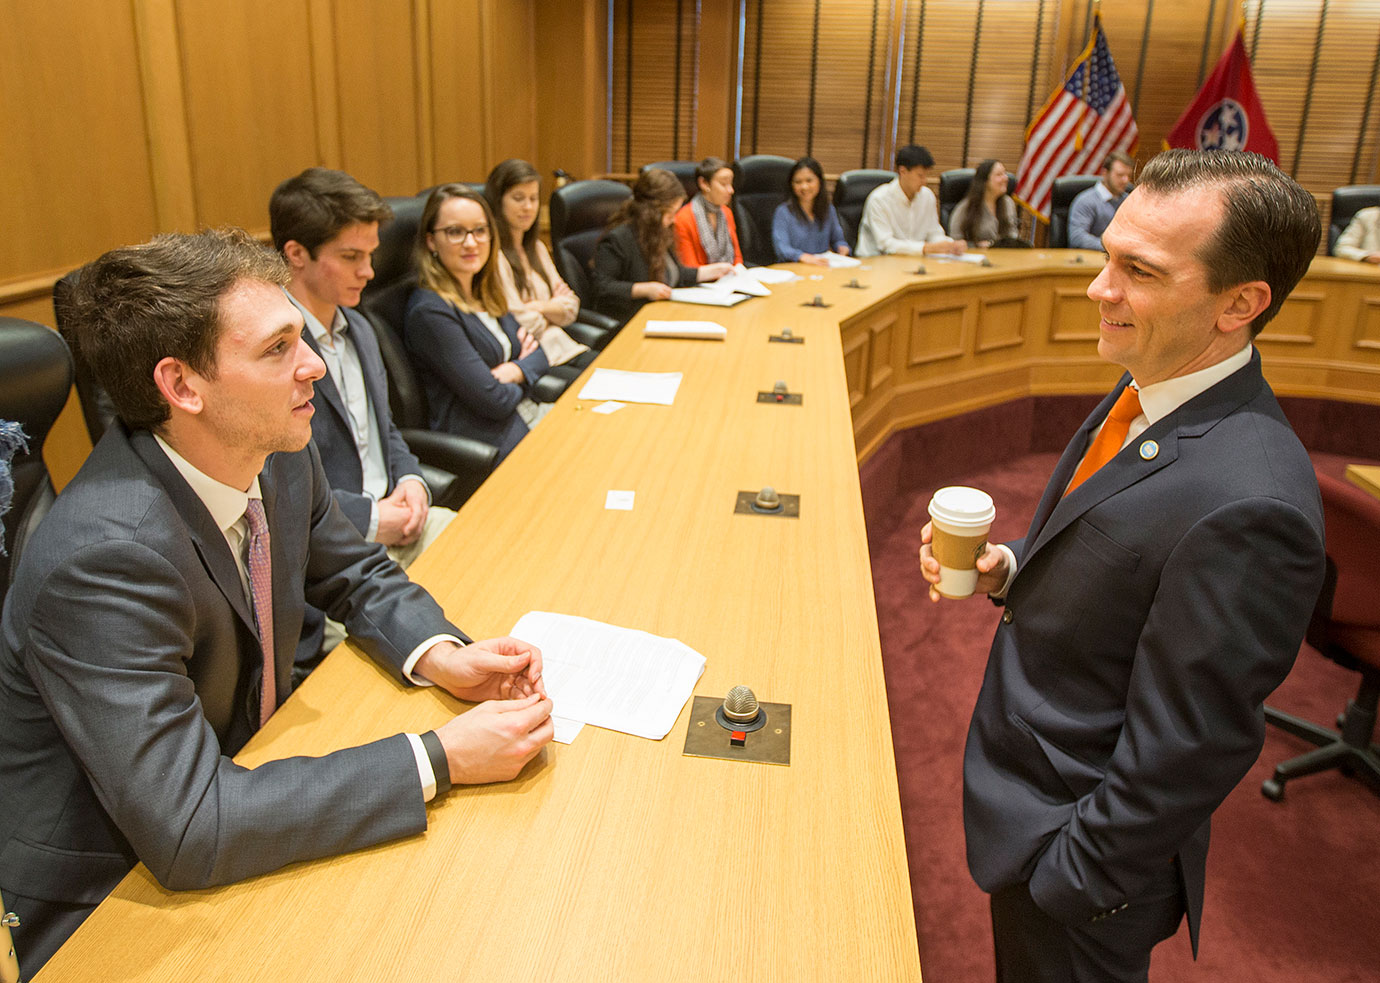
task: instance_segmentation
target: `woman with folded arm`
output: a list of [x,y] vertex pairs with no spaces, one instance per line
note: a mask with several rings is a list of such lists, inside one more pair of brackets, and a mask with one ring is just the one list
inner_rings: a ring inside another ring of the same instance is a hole
[[1003,240],[1016,238],[1019,234],[1015,203],[1008,193],[1008,173],[1000,161],[988,159],[978,164],[966,195],[955,207],[950,216],[949,233],[956,239],[962,239],[980,248],[986,248]]
[[537,340],[553,367],[569,366],[565,373],[572,377],[593,360],[595,353],[562,330],[577,319],[581,300],[560,276],[546,247],[538,235],[540,175],[529,162],[510,158],[497,165],[487,178],[484,194],[494,218],[499,278],[511,313],[522,327]]
[[493,243],[494,219],[484,198],[463,185],[449,184],[433,190],[424,208],[418,232],[419,285],[409,298],[403,340],[420,376],[428,399],[431,429],[468,436],[496,445],[504,458],[550,407],[531,400],[531,387],[550,367],[542,347],[510,314],[498,273],[497,251]]

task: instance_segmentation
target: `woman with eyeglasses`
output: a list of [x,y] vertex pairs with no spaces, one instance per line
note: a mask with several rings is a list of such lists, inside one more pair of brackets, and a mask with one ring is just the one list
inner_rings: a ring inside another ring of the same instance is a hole
[[633,194],[612,217],[594,252],[592,277],[598,310],[625,322],[649,301],[670,299],[672,287],[686,287],[717,279],[732,270],[732,264],[725,262],[697,266],[682,266],[672,251],[673,237],[672,228],[677,212],[685,199],[683,187],[675,176],[665,169],[651,168],[642,173],[633,188]]
[[563,373],[573,378],[596,354],[562,330],[577,319],[581,300],[560,276],[547,249],[538,234],[540,190],[539,172],[528,162],[512,158],[497,165],[487,178],[484,194],[494,218],[498,273],[509,308],[519,325],[537,340],[553,367],[567,366]]
[[789,199],[778,206],[773,217],[772,234],[775,251],[781,261],[827,266],[829,251],[848,256],[849,248],[836,210],[830,201],[821,165],[814,158],[807,156],[795,161],[788,179]]
[[535,339],[519,325],[509,310],[498,273],[497,250],[493,248],[494,221],[485,199],[461,184],[446,184],[434,190],[426,202],[418,231],[419,286],[409,298],[403,341],[422,380],[429,404],[431,429],[473,437],[498,446],[502,461],[548,408],[530,399],[531,386],[549,369],[549,360]]

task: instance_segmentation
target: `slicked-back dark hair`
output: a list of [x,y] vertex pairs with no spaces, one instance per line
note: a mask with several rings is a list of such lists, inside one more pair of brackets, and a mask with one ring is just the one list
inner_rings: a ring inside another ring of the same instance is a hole
[[935,166],[935,160],[926,147],[914,145],[907,145],[899,148],[896,153],[895,164],[897,169],[905,168],[910,169],[917,167],[931,168]]
[[173,233],[158,236],[147,243],[109,251],[83,269],[68,306],[81,352],[112,399],[122,420],[132,429],[155,429],[168,420],[171,410],[154,382],[154,367],[167,356],[178,359],[203,376],[215,378],[217,345],[222,332],[219,303],[239,281],[258,281],[286,287],[290,273],[283,259],[239,228],[207,230],[193,235]]
[[1252,281],[1265,281],[1271,289],[1271,304],[1250,323],[1252,339],[1275,316],[1285,299],[1308,269],[1321,237],[1320,218],[1312,196],[1268,159],[1258,154],[1230,151],[1195,151],[1176,149],[1163,152],[1151,160],[1141,172],[1136,191],[1154,195],[1172,194],[1202,187],[1219,188],[1224,208],[1223,220],[1199,251],[1198,259],[1206,268],[1209,289],[1218,292]]
[[269,207],[271,232],[275,248],[281,252],[288,241],[296,241],[306,248],[310,256],[315,260],[317,249],[348,226],[359,223],[382,222],[392,218],[392,210],[380,196],[344,172],[320,167],[312,167],[278,185],[271,197]]

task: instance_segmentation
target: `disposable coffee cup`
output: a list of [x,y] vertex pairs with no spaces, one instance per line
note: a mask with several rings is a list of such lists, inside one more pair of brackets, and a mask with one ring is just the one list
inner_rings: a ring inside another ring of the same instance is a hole
[[975,592],[978,575],[975,562],[985,551],[991,524],[995,516],[994,502],[986,492],[966,486],[950,486],[937,490],[928,507],[932,523],[931,551],[940,564],[940,581],[936,588],[943,597],[957,599],[970,597]]

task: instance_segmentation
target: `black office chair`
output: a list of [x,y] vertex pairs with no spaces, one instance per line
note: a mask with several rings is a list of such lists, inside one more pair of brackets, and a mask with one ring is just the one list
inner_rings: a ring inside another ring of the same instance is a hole
[[57,497],[41,453],[46,439],[66,402],[73,381],[74,369],[71,355],[60,334],[40,324],[9,317],[0,317],[0,419],[19,423],[27,437],[27,451],[18,451],[11,463],[14,491],[9,511],[3,516],[3,536],[8,558],[0,558],[0,599],[2,601],[28,539]]
[[70,316],[70,299],[81,275],[81,267],[66,274],[53,285],[53,301],[57,327],[68,346],[74,362],[76,388],[87,431],[93,446],[98,443],[104,433],[119,418],[114,404],[82,354]]
[[1327,245],[1327,256],[1335,255],[1334,249],[1337,241],[1357,212],[1366,207],[1380,206],[1380,185],[1352,185],[1335,189],[1332,196]]
[[858,232],[866,199],[870,193],[878,187],[895,179],[896,175],[893,171],[871,169],[857,169],[843,172],[837,180],[833,202],[838,213],[850,250],[856,252]]
[[361,294],[364,299],[403,279],[415,278],[416,267],[414,253],[417,230],[427,197],[423,196],[395,196],[384,198],[393,211],[393,219],[381,224],[379,231],[379,245],[373,256],[374,277]]
[[1319,473],[1327,541],[1328,574],[1306,636],[1308,643],[1324,656],[1346,668],[1360,673],[1359,690],[1339,718],[1340,733],[1266,705],[1264,714],[1268,723],[1316,745],[1317,749],[1279,764],[1262,786],[1262,794],[1274,801],[1281,801],[1289,780],[1336,768],[1367,781],[1374,791],[1380,792],[1380,747],[1373,743],[1380,693],[1380,500],[1348,483]]
[[1068,228],[1068,217],[1072,202],[1079,194],[1098,183],[1100,175],[1074,175],[1055,178],[1053,183],[1048,245],[1052,248],[1069,248]]
[[[942,172],[939,181],[938,200],[942,227],[947,231],[953,210],[968,192],[975,173],[975,168],[958,168]],[[1008,172],[1007,190],[1009,194],[1014,194],[1017,181],[1015,173]]]
[[[572,182],[553,191],[549,203],[550,226],[554,260],[561,275],[586,305],[591,303],[593,290],[589,272],[595,249],[610,217],[633,194],[627,186],[617,181],[597,179]],[[578,316],[580,321],[605,329],[610,337],[620,329],[621,322],[588,306],[582,306]]]
[[643,173],[653,168],[658,168],[670,171],[680,182],[685,191],[687,200],[694,197],[698,190],[697,174],[700,162],[692,161],[660,161],[644,164],[640,169],[639,173]]
[[[734,163],[735,181],[735,220],[738,224],[740,243],[745,261],[760,265],[769,265],[778,261],[772,241],[772,222],[776,208],[790,197],[789,180],[794,161],[778,155],[759,154],[746,157]],[[752,245],[742,236],[745,225],[750,225],[748,237]]]
[[483,197],[486,185],[485,182],[449,181],[437,184],[421,190],[417,193],[417,197],[423,200],[423,204],[434,190],[446,184],[459,184],[480,195]]

